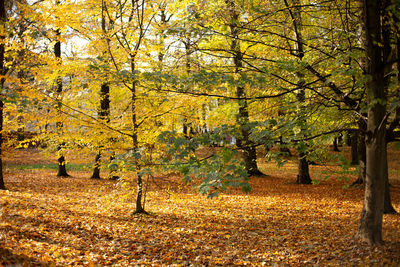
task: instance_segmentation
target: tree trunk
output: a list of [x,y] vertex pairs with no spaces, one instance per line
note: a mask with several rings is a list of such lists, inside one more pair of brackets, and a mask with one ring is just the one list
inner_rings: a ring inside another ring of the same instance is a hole
[[351,148],[351,165],[357,165],[359,164],[358,143],[358,132],[357,130],[350,132]]
[[339,148],[338,147],[338,137],[334,137],[333,146],[333,151],[336,152],[340,152]]
[[[110,101],[109,86],[106,82],[101,85],[100,96],[100,106],[98,114],[98,117],[101,122],[108,123],[110,122]],[[101,147],[103,146],[100,146],[94,162],[93,173],[91,177],[92,178],[100,179],[100,169],[101,151]]]
[[301,152],[299,153],[298,164],[298,170],[297,181],[295,181],[299,184],[311,184],[312,182],[312,181],[309,174],[309,164],[305,153]]
[[[102,83],[100,90],[100,107],[98,113],[98,117],[101,122],[108,123],[110,122],[110,89],[107,81]],[[106,6],[104,0],[102,0],[101,7],[101,20],[102,38],[107,43],[105,44],[108,48],[110,40],[107,36],[107,31],[105,13]],[[95,179],[100,179],[100,170],[101,150],[102,146],[100,146],[97,155],[96,155],[93,169],[93,173],[91,177]],[[105,59],[107,52],[105,49],[102,54]],[[107,79],[107,77],[104,78]]]
[[[302,19],[301,15],[302,11],[301,2],[300,0],[292,0],[292,6],[290,6],[286,0],[284,1],[290,13],[292,20],[293,25],[293,29],[295,33],[293,53],[297,58],[299,62],[302,62],[304,55],[304,43],[302,33]],[[307,127],[307,123],[305,111],[306,98],[305,77],[303,70],[296,70],[297,83],[296,84],[298,89],[296,94],[297,104],[297,126],[301,129],[300,136],[305,138]],[[304,141],[300,141],[298,145],[299,149],[298,149],[298,168],[297,183],[302,184],[311,184],[312,182],[309,173],[309,165],[307,157],[307,145]]]
[[384,203],[384,214],[393,214],[397,213],[393,206],[391,202],[390,187],[389,181],[388,170],[387,153],[386,156],[384,160],[385,162],[386,167],[384,168],[385,172],[384,171],[385,181],[385,185],[384,192],[385,190]]
[[[264,174],[258,169],[257,162],[257,157],[255,145],[250,139],[251,130],[249,124],[250,120],[249,117],[248,106],[244,85],[236,85],[236,96],[238,99],[238,103],[239,109],[236,117],[236,121],[239,126],[240,134],[237,138],[237,146],[242,150],[246,169],[249,175],[259,176]],[[231,24],[229,25],[231,34],[231,49],[233,56],[233,61],[236,74],[242,75],[243,61],[243,55],[240,46],[239,35],[240,29],[238,25],[240,19],[234,1],[228,0],[226,2],[228,6]],[[236,82],[240,84],[240,80]]]
[[[365,184],[366,174],[366,147],[365,138],[366,138],[365,134],[367,129],[367,125],[363,118],[361,118],[358,121],[358,147],[357,145],[358,162],[359,168],[357,180],[353,182],[353,185],[360,184]],[[368,116],[365,114],[363,114],[363,117],[364,117]]]
[[[4,103],[2,99],[0,99],[0,189],[2,190],[6,190],[3,177],[3,169],[2,158],[3,128],[3,113]],[[5,47],[4,42],[5,36],[2,34],[0,37],[0,75],[5,75],[4,60]],[[5,0],[0,0],[0,27],[5,28],[6,17],[5,4]],[[0,94],[2,95],[4,91],[4,86],[5,80],[4,78],[0,78]]]
[[385,122],[386,106],[386,97],[384,77],[384,61],[382,57],[382,49],[379,45],[382,43],[381,36],[382,25],[381,24],[381,13],[383,6],[381,1],[371,0],[364,0],[365,20],[364,18],[366,43],[365,45],[366,59],[366,74],[371,77],[367,84],[368,102],[368,118],[366,138],[366,165],[367,169],[364,201],[358,234],[361,239],[367,241],[369,244],[378,245],[382,244],[382,225],[384,205],[385,187],[385,173],[387,173],[386,128]]
[[[3,129],[3,111],[4,105],[2,100],[0,100],[0,188],[1,190],[5,190],[6,189],[5,187],[3,175],[3,171],[2,154],[2,149],[3,137],[2,133]],[[0,47],[0,60],[3,58],[1,54],[4,53],[4,46],[2,47]],[[2,79],[0,88],[3,89],[4,82],[3,79]],[[3,69],[3,61],[1,61],[1,62],[0,71],[4,70]],[[4,7],[4,0],[0,0],[1,3],[0,4],[1,5],[3,5],[3,9]],[[1,6],[0,6],[0,7],[1,10]]]
[[[132,84],[131,94],[132,108],[131,106],[132,118],[132,128],[133,126],[132,135],[132,143],[134,155],[133,159],[136,171],[137,177],[137,185],[136,204],[136,208],[134,214],[147,213],[144,209],[142,204],[143,192],[143,181],[142,176],[140,173],[140,166],[138,157],[137,153],[139,153],[138,134],[138,129],[136,109],[137,102],[136,91],[137,81],[135,80]],[[135,71],[135,64],[132,58],[131,67],[131,72],[134,73]]]
[[101,152],[99,151],[96,156],[95,159],[93,171],[93,173],[91,177],[91,179],[98,179],[102,178],[100,176],[100,166]]
[[[64,177],[68,177],[69,175],[67,172],[66,167],[66,163],[65,158],[63,154],[63,149],[65,145],[66,144],[60,144],[57,149],[59,157],[58,160],[58,171],[57,176]],[[61,115],[61,111],[62,105],[61,101],[61,96],[63,89],[62,79],[61,77],[57,77],[56,83],[57,103],[58,101],[57,106],[59,113],[59,115]],[[58,64],[61,64],[61,45],[60,36],[61,34],[59,29],[57,29],[56,32],[56,38],[57,38],[56,42],[54,46],[54,54],[56,58]],[[63,127],[62,122],[58,121],[60,122],[57,122],[57,130],[60,132]]]
[[[63,155],[61,155],[60,157],[59,155],[58,162],[58,171],[57,176],[62,177],[68,177],[69,175],[66,170],[65,159]],[[58,150],[61,151],[61,150],[62,149]]]
[[[391,43],[394,36],[392,36],[392,29],[390,25],[392,18],[389,18],[390,15],[385,12],[382,16],[382,32],[383,52],[384,80],[385,92],[387,92],[389,88],[390,84],[389,78],[393,71],[393,64],[391,63],[392,59],[392,54],[393,48]],[[385,163],[385,170],[384,174],[385,184],[384,209],[384,214],[392,213],[396,213],[396,212],[392,205],[391,201],[388,170],[387,152],[384,159]],[[390,124],[389,126],[389,131],[386,131],[385,140],[386,146],[389,139],[390,131]],[[384,8],[389,4],[387,0],[383,2]],[[396,120],[397,114],[395,114],[394,122]],[[387,145],[384,150],[387,151]]]

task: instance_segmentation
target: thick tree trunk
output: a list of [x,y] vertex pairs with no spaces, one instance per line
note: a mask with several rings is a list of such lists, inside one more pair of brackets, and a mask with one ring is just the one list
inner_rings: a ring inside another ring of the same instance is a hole
[[365,47],[367,63],[367,74],[371,77],[367,84],[368,100],[368,118],[366,138],[367,167],[364,203],[362,211],[358,235],[361,239],[366,241],[370,244],[378,245],[382,243],[382,225],[384,205],[385,187],[385,173],[387,173],[386,128],[386,97],[384,77],[384,61],[382,57],[382,49],[380,45],[382,43],[381,36],[382,25],[381,24],[381,13],[384,9],[381,1],[371,0],[364,0],[365,20],[364,18],[366,43]]
[[312,181],[309,174],[309,164],[306,156],[305,153],[300,152],[299,154],[298,163],[298,170],[297,181],[295,181],[299,184],[311,184],[312,182]]
[[[3,175],[3,171],[2,166],[3,168],[2,159],[2,153],[3,133],[2,135],[3,129],[3,113],[4,103],[2,99],[0,99],[0,187],[1,191],[6,189],[5,187]],[[0,75],[5,75],[4,63],[4,59],[5,47],[3,40],[5,38],[3,34],[0,37]],[[5,0],[0,0],[0,27],[5,27],[6,17],[5,4]],[[0,94],[2,95],[4,90],[4,86],[5,80],[4,78],[0,78]]]
[[[250,120],[249,118],[248,105],[244,86],[240,85],[236,85],[236,96],[238,99],[238,107],[239,105],[238,113],[236,117],[236,121],[239,126],[240,134],[237,138],[237,146],[243,151],[244,161],[248,174],[258,176],[264,174],[258,169],[257,162],[257,157],[255,145],[250,139],[251,130],[249,124]],[[240,47],[239,34],[240,29],[238,25],[240,19],[234,1],[228,0],[226,2],[228,6],[231,24],[229,25],[231,33],[231,51],[233,55],[233,61],[235,70],[235,74],[241,75],[243,64],[243,55]]]
[[359,229],[359,236],[370,244],[382,244],[382,223],[384,206],[385,184],[385,173],[387,173],[387,166],[385,163],[386,154],[385,127],[379,127],[381,124],[384,117],[385,107],[377,103],[374,107],[370,108],[368,119],[368,127],[366,149],[367,147],[367,168],[365,192],[364,202]]
[[64,157],[62,154],[60,157],[59,155],[58,162],[58,171],[57,176],[62,177],[67,177],[70,175],[67,172],[65,162],[66,162]]

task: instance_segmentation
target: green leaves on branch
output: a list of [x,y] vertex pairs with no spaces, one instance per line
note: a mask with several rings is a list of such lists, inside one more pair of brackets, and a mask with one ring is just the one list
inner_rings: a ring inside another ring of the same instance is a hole
[[168,156],[164,162],[169,169],[174,169],[180,171],[183,175],[183,179],[188,183],[193,183],[197,188],[199,192],[211,198],[217,196],[221,192],[225,191],[231,187],[239,187],[245,192],[250,192],[250,186],[248,183],[248,175],[243,162],[239,155],[238,151],[229,147],[216,148],[215,151],[205,155],[201,148],[208,147],[224,142],[223,130],[218,129],[210,134],[206,133],[194,138],[188,139],[182,136],[178,133],[170,132],[164,132],[159,137],[159,141],[167,145],[167,152]]

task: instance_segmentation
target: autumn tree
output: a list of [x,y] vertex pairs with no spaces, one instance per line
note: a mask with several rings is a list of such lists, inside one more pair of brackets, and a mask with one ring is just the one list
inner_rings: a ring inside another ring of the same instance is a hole
[[[106,77],[110,74],[105,72],[105,79],[102,83],[100,87],[100,101],[98,109],[98,119],[105,123],[110,123],[110,87]],[[103,61],[103,65],[111,63],[107,59],[107,47],[109,47],[109,38],[107,35],[106,12],[106,2],[103,0],[101,2],[101,37],[104,48],[100,56]],[[101,150],[101,146],[95,158],[95,161],[93,171],[91,178],[98,179],[100,178],[100,168]]]
[[[255,144],[250,139],[250,133],[251,133],[247,98],[244,85],[242,81],[238,80],[235,90],[235,95],[238,100],[238,112],[236,116],[236,120],[240,130],[240,133],[236,141],[239,148],[243,150],[243,155],[247,172],[251,175],[262,175],[257,166],[257,157]],[[226,1],[227,8],[229,17],[227,23],[230,29],[229,37],[231,38],[230,42],[230,47],[231,51],[229,51],[232,55],[232,59],[234,67],[234,74],[240,78],[243,74],[243,55],[240,42],[240,15],[234,1]]]
[[385,195],[385,185],[387,174],[386,119],[387,121],[387,89],[385,83],[385,68],[388,63],[384,49],[385,45],[384,32],[384,26],[388,3],[385,1],[376,1],[366,0],[362,3],[362,7],[365,11],[364,23],[365,27],[365,44],[366,66],[366,74],[370,76],[367,85],[368,109],[368,119],[366,137],[366,147],[367,155],[365,195],[358,235],[370,244],[382,244],[382,225]]

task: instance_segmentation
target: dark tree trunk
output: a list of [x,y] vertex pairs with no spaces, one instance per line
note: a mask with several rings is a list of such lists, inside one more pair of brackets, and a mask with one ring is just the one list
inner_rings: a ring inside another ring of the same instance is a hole
[[[3,109],[4,105],[2,100],[0,100],[0,189],[4,190],[6,189],[5,186],[4,182],[3,173],[2,153],[2,149],[3,137],[2,133],[3,127]],[[0,47],[0,61],[2,59],[2,55],[1,54],[4,53],[4,47]],[[4,9],[4,0],[0,0],[0,10],[2,4]],[[1,85],[0,89],[3,89],[4,81],[0,81]],[[0,72],[3,68],[3,63],[0,63]],[[1,13],[1,9],[0,11]]]
[[100,176],[100,166],[101,152],[99,151],[96,156],[95,159],[93,170],[93,172],[91,178],[94,179],[98,179],[102,178]]
[[65,159],[63,155],[61,155],[60,157],[59,155],[58,162],[58,171],[57,176],[62,177],[68,177],[69,175],[66,170]]
[[357,130],[350,132],[351,148],[351,164],[353,165],[357,165],[359,164],[358,143],[358,132]]
[[387,163],[388,165],[387,159],[387,155],[386,153],[386,158],[384,159],[386,167],[385,170],[384,174],[385,178],[385,185],[384,192],[385,190],[384,203],[384,214],[393,214],[397,213],[393,206],[391,202],[390,187],[388,174],[388,170]]
[[[64,144],[58,146],[58,152],[59,156],[58,161],[58,171],[57,176],[63,177],[67,177],[70,175],[67,173],[66,166],[66,162],[63,153]],[[56,35],[57,39],[55,44],[54,47],[54,54],[58,62],[58,64],[61,64],[61,45],[60,36],[61,34],[59,29],[56,30]],[[62,107],[61,99],[61,95],[63,90],[62,78],[58,77],[56,81],[57,105],[57,107],[59,111],[59,113],[61,113],[60,111]],[[60,132],[63,127],[62,122],[57,122],[57,130]]]
[[333,146],[333,151],[337,152],[341,152],[340,151],[338,147],[338,137],[334,137]]
[[385,122],[386,106],[386,97],[384,77],[384,67],[385,63],[382,57],[382,49],[380,45],[382,42],[381,35],[382,31],[381,14],[384,10],[382,1],[372,0],[364,0],[365,20],[364,18],[365,31],[365,35],[366,68],[366,72],[370,79],[367,84],[368,100],[369,104],[367,129],[366,138],[367,169],[364,201],[358,234],[361,239],[366,241],[370,244],[378,245],[382,243],[382,225],[384,205],[385,187],[385,173],[387,173],[386,128]]
[[[3,134],[2,136],[3,128],[3,112],[4,104],[2,99],[0,99],[0,187],[1,191],[6,189],[5,187],[3,175],[3,171],[2,166],[3,168],[2,159],[2,152]],[[0,37],[0,74],[5,76],[4,60],[5,46],[3,40],[4,42],[4,36],[3,33]],[[5,0],[0,0],[0,27],[5,28],[6,17],[5,4]],[[1,77],[0,82],[0,94],[3,94],[4,88],[5,79]]]
[[[295,34],[294,43],[293,53],[297,58],[298,62],[302,62],[304,55],[304,43],[302,35],[302,6],[300,0],[293,0],[291,5],[285,0],[285,3],[289,10],[293,25],[293,29]],[[301,136],[306,136],[307,122],[305,112],[306,97],[305,78],[304,71],[300,69],[295,72],[297,79],[297,87],[298,89],[296,94],[297,104],[297,124],[301,131]],[[304,141],[300,141],[298,152],[298,168],[297,183],[302,184],[311,184],[312,182],[309,173],[309,165],[307,157],[307,145]]]
[[[106,82],[101,85],[100,96],[100,108],[98,114],[99,119],[101,122],[108,123],[110,122],[110,101],[109,86]],[[100,179],[100,169],[101,151],[101,147],[103,146],[100,146],[94,162],[93,173],[91,177],[92,178]]]
[[[257,157],[255,145],[250,139],[251,130],[249,124],[250,120],[249,119],[248,105],[244,86],[240,85],[236,85],[236,96],[238,99],[238,107],[239,105],[238,113],[236,117],[236,121],[239,126],[240,134],[237,138],[237,145],[243,152],[246,169],[249,175],[259,176],[264,174],[258,169],[257,162]],[[233,60],[235,71],[235,73],[241,75],[243,64],[243,55],[240,46],[239,36],[240,28],[238,24],[240,19],[234,1],[227,0],[228,10],[231,22],[229,26],[232,40],[231,41],[231,51],[233,55]]]
[[[110,122],[110,90],[109,86],[107,82],[103,82],[100,89],[100,107],[98,113],[98,117],[101,122],[108,123]],[[105,14],[105,8],[106,8],[104,0],[103,0],[101,6],[101,25],[103,38],[106,42],[108,48],[109,44],[109,40],[107,36],[107,32]],[[91,178],[96,179],[100,179],[100,170],[101,150],[102,146],[100,146],[94,162],[93,171]],[[106,57],[106,51],[107,50],[103,51],[103,56]]]
[[[353,185],[360,184],[365,184],[366,174],[366,151],[365,134],[367,129],[367,125],[363,118],[361,118],[358,121],[358,139],[357,143],[358,143],[357,147],[358,161],[359,168],[357,180],[353,182]],[[368,116],[365,114],[363,114],[363,117],[364,117]]]
[[[382,25],[383,54],[384,74],[384,84],[385,88],[384,92],[386,93],[388,91],[390,83],[389,77],[393,71],[393,64],[388,64],[391,60],[391,56],[393,48],[391,43],[392,39],[392,30],[390,24],[390,19],[388,14],[386,12],[383,14]],[[384,175],[385,183],[384,210],[384,214],[392,214],[396,212],[393,206],[392,207],[390,192],[389,179],[388,168],[387,153],[385,153],[384,164],[385,164],[384,171],[385,169]],[[386,131],[385,136],[385,151],[387,151],[387,143],[389,139],[387,135],[390,135],[390,130],[391,128],[389,124],[389,131]],[[389,0],[384,1],[384,9],[389,4]],[[397,114],[395,114],[394,123],[396,120]]]
[[295,181],[299,184],[311,184],[312,182],[312,181],[309,174],[309,164],[305,153],[300,152],[299,154],[298,163],[298,170],[297,181]]

